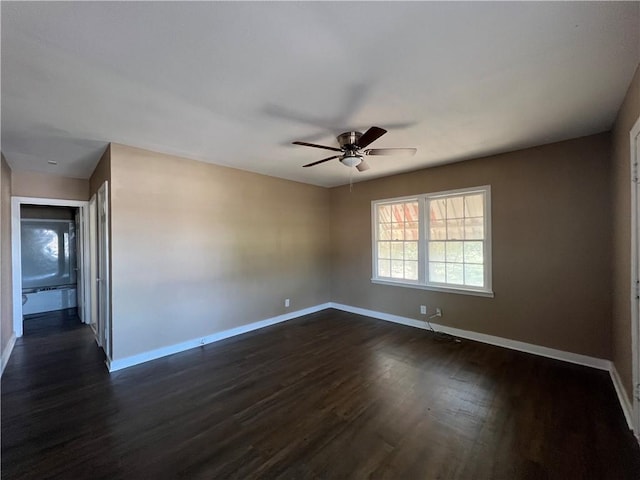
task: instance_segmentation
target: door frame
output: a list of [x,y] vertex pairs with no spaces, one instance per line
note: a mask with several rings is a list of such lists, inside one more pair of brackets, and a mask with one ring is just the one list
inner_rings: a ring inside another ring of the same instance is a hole
[[97,282],[97,257],[98,253],[97,242],[97,205],[96,194],[94,194],[89,201],[88,212],[89,227],[88,230],[88,239],[91,247],[88,253],[89,280],[90,284],[89,295],[90,299],[89,316],[89,324],[93,330],[97,345],[102,347],[98,326],[98,321]]
[[84,305],[87,296],[84,290],[85,282],[83,276],[85,273],[80,267],[86,263],[84,257],[87,252],[84,250],[86,230],[81,226],[85,225],[84,218],[85,211],[78,208],[75,216],[75,224],[77,229],[76,236],[76,240],[77,260],[76,264],[77,278],[77,295],[78,315],[82,323],[88,324],[90,320],[86,318],[87,310]]
[[640,311],[640,239],[639,231],[640,225],[640,182],[639,178],[640,172],[640,153],[637,140],[640,136],[640,116],[630,131],[631,193],[632,224],[631,229],[631,323],[632,349],[632,366],[633,382],[631,395],[632,399],[632,421],[635,434],[640,438]]
[[81,259],[82,265],[78,265],[79,273],[81,273],[82,289],[82,318],[88,318],[90,299],[88,294],[89,290],[89,265],[87,260],[90,249],[87,232],[88,232],[88,201],[68,200],[60,199],[14,196],[11,199],[11,235],[12,269],[13,315],[13,329],[16,337],[21,337],[23,333],[22,284],[21,239],[21,206],[25,204],[48,206],[57,206],[78,208],[81,213],[82,224],[77,227],[83,230],[83,242]]
[[96,301],[97,325],[99,341],[107,358],[108,366],[111,362],[112,350],[111,313],[110,272],[110,222],[109,217],[110,213],[108,180],[99,187],[95,195],[97,228],[95,233],[97,242],[95,246],[97,255],[95,267],[97,268],[96,289],[97,296]]

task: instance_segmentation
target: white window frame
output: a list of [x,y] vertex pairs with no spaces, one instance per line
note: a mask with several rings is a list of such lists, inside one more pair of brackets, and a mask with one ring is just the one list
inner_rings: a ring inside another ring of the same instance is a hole
[[[492,289],[491,206],[491,185],[482,186],[465,188],[401,197],[377,200],[371,201],[372,255],[372,283],[422,289],[434,291],[489,297],[495,297]],[[484,255],[483,259],[484,273],[484,287],[476,287],[428,282],[428,267],[429,261],[428,252],[429,230],[428,201],[433,199],[451,196],[466,195],[474,193],[483,193],[485,201],[484,216]],[[377,256],[378,230],[377,207],[381,205],[406,202],[418,200],[419,208],[419,225],[420,233],[418,243],[418,281],[378,277],[378,261]]]

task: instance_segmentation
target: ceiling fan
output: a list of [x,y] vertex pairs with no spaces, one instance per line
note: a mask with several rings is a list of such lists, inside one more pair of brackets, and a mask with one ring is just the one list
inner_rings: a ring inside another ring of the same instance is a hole
[[411,155],[415,155],[417,148],[395,148],[363,149],[386,133],[386,130],[372,125],[364,134],[356,131],[344,132],[336,137],[340,148],[298,141],[293,142],[293,144],[335,151],[341,153],[315,162],[304,165],[303,167],[310,167],[316,165],[338,158],[340,162],[349,167],[355,167],[361,172],[369,169],[371,167],[365,162],[365,157],[371,155],[393,155],[398,154]]

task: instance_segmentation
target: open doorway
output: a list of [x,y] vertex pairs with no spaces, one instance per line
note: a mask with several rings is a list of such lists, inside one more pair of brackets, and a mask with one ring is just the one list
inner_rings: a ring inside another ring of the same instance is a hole
[[[82,305],[82,273],[79,269],[79,257],[82,253],[78,223],[78,207],[49,206],[26,204],[21,206],[21,253],[22,275],[22,307],[25,324],[29,319],[37,318],[43,314],[65,310],[76,311],[81,321],[83,316]],[[25,327],[25,336],[28,331]]]
[[24,320],[30,316],[76,308],[78,316],[84,323],[90,322],[89,265],[86,260],[90,247],[86,233],[88,222],[88,202],[24,197],[12,197],[12,246],[14,326],[16,337],[21,337],[24,333]]
[[[112,353],[110,299],[109,212],[108,183],[104,182],[90,201],[80,201],[26,197],[12,197],[11,209],[12,239],[13,326],[16,337],[23,337],[25,315],[34,314],[39,308],[51,312],[50,308],[59,308],[63,310],[53,310],[54,314],[68,308],[77,308],[77,315],[82,322],[92,326],[98,345],[103,349],[109,366]],[[33,236],[43,235],[40,239],[40,249],[51,254],[47,260],[50,266],[39,272],[26,259],[24,275],[32,274],[32,278],[23,279],[22,233]],[[22,217],[37,216],[34,211],[48,211],[48,219],[39,218],[40,223],[26,221],[27,228],[22,228]],[[54,255],[46,250],[70,251],[75,245],[75,260],[69,255]],[[53,297],[47,307],[38,306],[47,296]],[[60,320],[66,320],[65,315],[59,315]],[[50,282],[43,281],[46,277]]]

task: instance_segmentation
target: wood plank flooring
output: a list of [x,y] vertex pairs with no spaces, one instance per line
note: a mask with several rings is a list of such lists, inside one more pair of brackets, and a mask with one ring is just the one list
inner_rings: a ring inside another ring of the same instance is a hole
[[80,324],[73,310],[29,319],[2,378],[1,408],[2,479],[173,479],[280,478],[303,479],[380,478],[415,479],[640,479],[640,449],[627,427],[607,373],[469,341],[445,342],[428,332],[333,310],[325,311],[152,362],[109,374],[89,328]]

